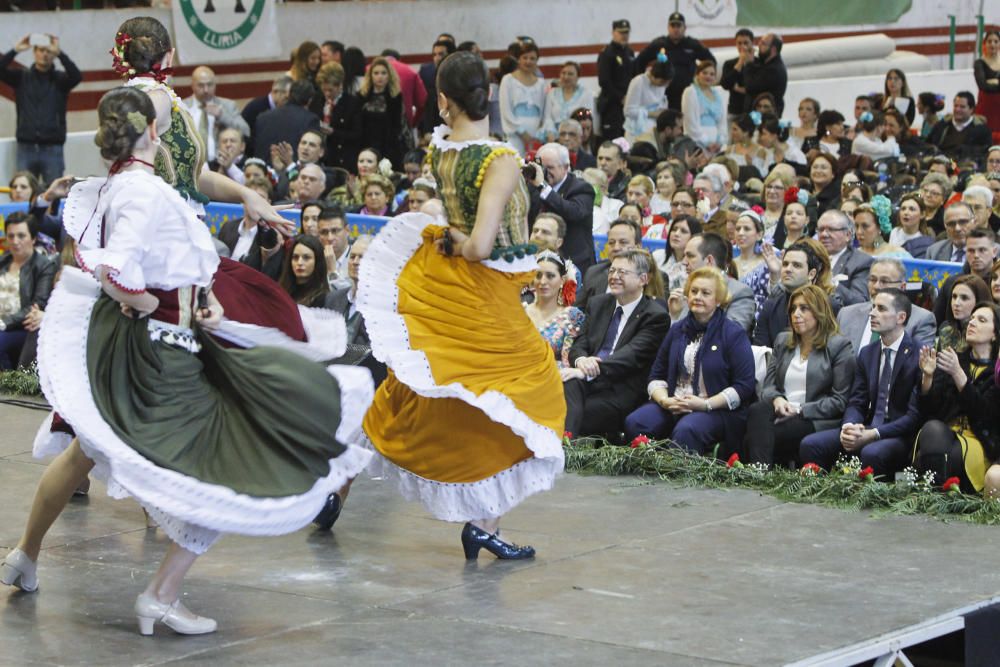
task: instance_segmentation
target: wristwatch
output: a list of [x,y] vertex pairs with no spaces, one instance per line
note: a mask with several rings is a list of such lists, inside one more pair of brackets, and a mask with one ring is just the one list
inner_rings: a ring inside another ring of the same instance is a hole
[[712,410],[713,409],[709,399],[705,399],[705,408],[706,412],[711,412]]

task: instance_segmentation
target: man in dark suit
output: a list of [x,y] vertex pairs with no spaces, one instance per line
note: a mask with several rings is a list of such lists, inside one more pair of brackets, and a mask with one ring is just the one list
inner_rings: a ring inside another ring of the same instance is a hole
[[287,103],[272,110],[263,113],[257,118],[254,133],[254,155],[271,165],[271,147],[286,143],[292,146],[297,146],[302,135],[309,130],[320,131],[320,119],[306,108],[314,94],[314,87],[307,81],[297,81],[292,84]]
[[868,255],[850,247],[854,237],[854,222],[844,213],[833,208],[822,214],[817,223],[817,237],[826,250],[830,258],[832,277],[842,305],[847,305],[868,301],[867,277],[872,258]]
[[800,446],[800,460],[829,468],[841,453],[858,456],[863,467],[871,466],[876,476],[889,478],[905,464],[912,440],[920,425],[920,416],[917,405],[917,393],[921,377],[918,347],[904,329],[911,310],[911,302],[902,290],[891,288],[880,292],[874,298],[871,314],[872,329],[880,335],[880,340],[865,347],[858,356],[854,382],[840,429],[831,429],[815,433],[804,438]]
[[602,295],[608,293],[608,271],[614,258],[623,254],[627,251],[641,247],[642,234],[640,225],[631,220],[619,219],[611,223],[607,236],[606,247],[608,258],[593,265],[585,272],[581,287],[578,291],[575,304],[577,308],[586,312],[586,307],[590,299],[598,295]]
[[592,228],[595,193],[591,185],[570,173],[570,160],[568,150],[562,144],[550,143],[541,147],[537,153],[538,161],[534,163],[535,176],[531,181],[531,208],[528,219],[533,221],[538,214],[544,211],[556,213],[565,220],[567,227],[564,249],[577,267],[583,273],[595,263],[595,257]]
[[250,130],[250,136],[247,142],[247,155],[255,155],[254,145],[256,121],[261,114],[284,105],[287,101],[293,80],[288,74],[283,74],[274,80],[269,94],[252,99],[246,104],[241,113]]
[[958,92],[953,101],[953,113],[936,124],[926,140],[937,147],[948,156],[956,160],[969,158],[978,160],[992,142],[992,134],[990,128],[975,117],[974,110],[976,103],[973,94],[967,91]]
[[574,171],[581,172],[588,168],[597,168],[596,157],[582,150],[582,142],[583,132],[582,125],[574,119],[568,119],[561,122],[558,128],[558,142],[566,147],[570,154],[571,166]]
[[432,132],[434,128],[442,122],[439,114],[439,110],[436,101],[437,96],[436,83],[437,68],[444,59],[456,51],[456,44],[454,39],[450,34],[444,33],[439,35],[432,47],[432,62],[420,65],[418,74],[427,92],[427,102],[425,106],[423,116],[420,122],[420,130],[424,133]]
[[975,228],[970,231],[965,241],[964,251],[966,260],[962,266],[961,272],[950,275],[940,287],[934,306],[934,314],[938,322],[943,322],[947,317],[951,304],[952,291],[956,280],[960,277],[966,275],[977,275],[985,281],[988,286],[991,282],[991,270],[997,254],[997,248],[993,231],[989,229]]
[[[694,235],[687,243],[682,260],[688,275],[699,268],[706,266],[718,268],[726,279],[729,301],[723,308],[728,319],[740,325],[749,336],[753,329],[756,306],[752,290],[744,283],[728,275],[729,250],[727,242],[719,235],[712,233]],[[668,294],[668,311],[674,324],[688,315],[687,299],[681,287]]]
[[567,407],[566,430],[576,435],[618,434],[623,430],[625,417],[646,399],[646,382],[652,362],[669,326],[669,319],[664,307],[643,293],[651,271],[657,270],[645,252],[631,250],[613,259],[609,272],[610,293],[596,296],[588,304],[585,322],[569,353],[569,359],[573,367],[562,370]]
[[244,217],[240,219],[232,219],[223,224],[217,233],[218,240],[225,244],[232,259],[245,264],[277,281],[280,277],[284,255],[281,249],[280,238],[275,230]]

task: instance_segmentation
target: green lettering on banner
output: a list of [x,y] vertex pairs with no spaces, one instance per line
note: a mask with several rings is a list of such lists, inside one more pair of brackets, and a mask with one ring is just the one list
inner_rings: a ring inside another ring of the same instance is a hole
[[257,26],[265,6],[267,0],[255,0],[246,17],[236,28],[222,32],[217,32],[204,23],[193,3],[194,0],[174,0],[179,2],[183,14],[194,35],[204,44],[210,47],[221,50],[231,49],[246,41]]
[[842,0],[836,3],[823,3],[821,10],[818,3],[811,2],[795,3],[787,0],[738,0],[736,25],[744,26],[791,27],[805,27],[839,25],[886,24],[896,22],[902,15],[911,9],[912,0]]

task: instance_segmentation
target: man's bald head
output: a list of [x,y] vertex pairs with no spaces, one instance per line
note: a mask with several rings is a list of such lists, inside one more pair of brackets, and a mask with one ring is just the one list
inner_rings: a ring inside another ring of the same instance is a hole
[[216,83],[214,71],[205,66],[198,66],[192,73],[192,88],[195,96],[198,101],[203,104],[210,102],[215,96]]

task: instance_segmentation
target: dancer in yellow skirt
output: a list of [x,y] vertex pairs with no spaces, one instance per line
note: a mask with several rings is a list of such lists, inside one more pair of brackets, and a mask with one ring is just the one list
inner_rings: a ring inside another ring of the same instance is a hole
[[364,428],[376,452],[370,473],[395,480],[405,497],[421,501],[436,518],[466,522],[461,538],[467,559],[475,559],[481,547],[504,559],[531,558],[535,549],[505,543],[498,536],[499,518],[530,494],[549,489],[565,463],[560,439],[566,412],[560,377],[548,346],[531,323],[520,302],[521,289],[535,277],[534,249],[528,244],[527,195],[516,152],[507,144],[488,140],[488,79],[482,59],[461,51],[444,60],[438,71],[438,107],[445,124],[435,131],[430,157],[447,221],[422,214],[407,214],[392,220],[372,242],[361,264],[357,304],[367,323],[374,355],[391,369],[364,421]]

